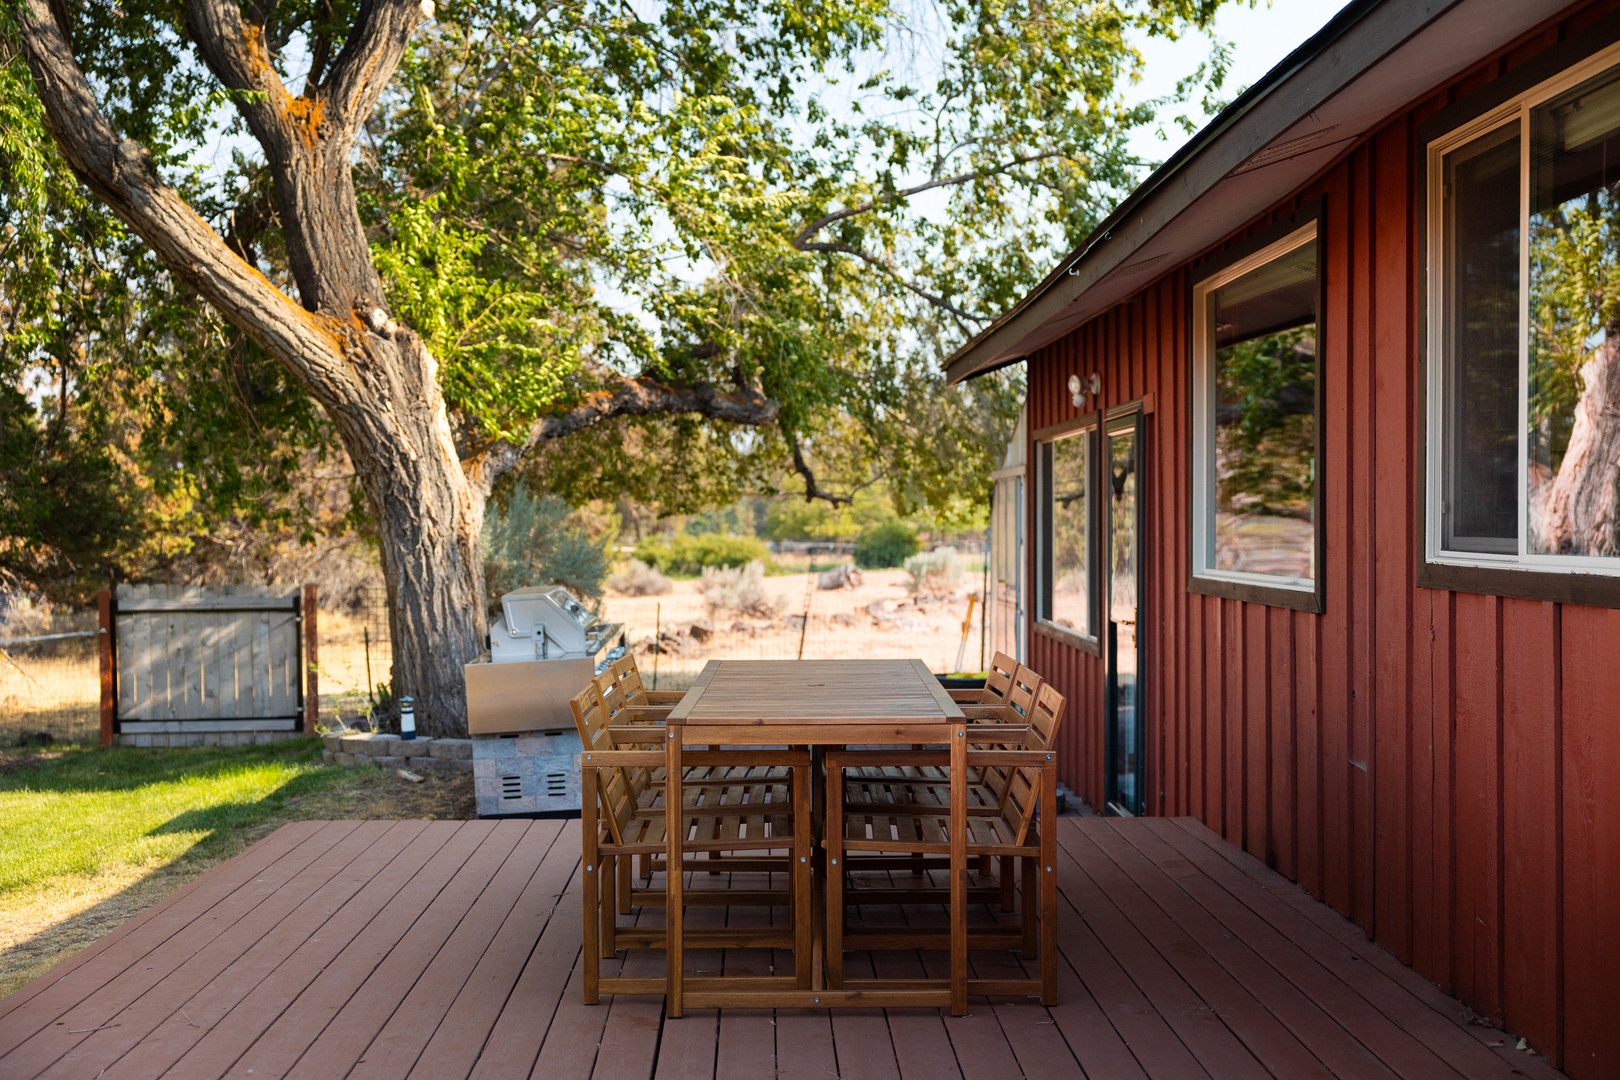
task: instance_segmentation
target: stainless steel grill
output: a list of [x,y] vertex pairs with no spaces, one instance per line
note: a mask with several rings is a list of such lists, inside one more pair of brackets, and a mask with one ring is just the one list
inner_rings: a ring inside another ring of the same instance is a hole
[[622,653],[622,646],[609,647],[620,634],[621,625],[604,623],[567,590],[558,586],[520,589],[502,596],[502,614],[491,627],[489,655],[465,666],[469,730],[472,739],[475,789],[480,817],[578,813],[580,805],[578,758],[581,746],[567,702],[600,670]]

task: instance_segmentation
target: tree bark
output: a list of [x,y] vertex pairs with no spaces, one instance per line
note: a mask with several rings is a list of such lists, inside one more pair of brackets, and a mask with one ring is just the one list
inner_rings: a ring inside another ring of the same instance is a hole
[[1568,446],[1556,475],[1533,486],[1530,503],[1530,549],[1543,554],[1620,556],[1620,334],[1613,333],[1581,370],[1584,388],[1576,410]]

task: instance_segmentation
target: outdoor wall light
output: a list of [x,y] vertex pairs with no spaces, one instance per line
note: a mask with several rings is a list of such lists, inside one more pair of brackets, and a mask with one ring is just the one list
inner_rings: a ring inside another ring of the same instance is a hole
[[1072,397],[1072,402],[1075,407],[1083,410],[1086,406],[1087,392],[1093,395],[1100,393],[1100,378],[1098,374],[1094,373],[1084,380],[1078,375],[1071,375],[1068,380],[1067,385]]

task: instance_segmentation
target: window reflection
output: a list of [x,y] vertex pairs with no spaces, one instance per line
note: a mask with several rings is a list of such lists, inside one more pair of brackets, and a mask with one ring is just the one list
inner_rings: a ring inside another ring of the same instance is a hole
[[1317,311],[1317,242],[1312,239],[1214,290],[1209,298],[1213,337],[1213,458],[1215,475],[1213,569],[1303,580],[1314,578],[1315,543]]
[[1620,78],[1612,71],[1532,110],[1530,118],[1529,341],[1527,399],[1527,551],[1535,555],[1620,556]]
[[1049,621],[1083,635],[1090,635],[1089,547],[1090,493],[1089,433],[1082,433],[1054,441],[1047,446],[1047,458],[1050,481],[1048,564],[1049,600],[1045,616]]

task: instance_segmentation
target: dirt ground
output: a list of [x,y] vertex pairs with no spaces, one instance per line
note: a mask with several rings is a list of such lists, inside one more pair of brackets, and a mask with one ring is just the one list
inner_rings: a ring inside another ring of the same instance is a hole
[[[907,588],[911,576],[899,569],[866,572],[859,588],[817,590],[814,575],[800,574],[766,577],[765,588],[779,605],[782,614],[771,620],[706,608],[698,580],[674,581],[672,591],[660,597],[628,597],[609,593],[604,602],[604,619],[622,624],[631,643],[637,645],[637,663],[649,680],[656,665],[661,689],[688,686],[708,659],[792,659],[799,655],[802,627],[804,659],[922,658],[932,670],[943,673],[958,669],[957,658],[970,596],[979,593],[980,575],[970,567],[952,591],[938,596],[913,597]],[[976,602],[961,668],[980,671],[981,611]],[[655,654],[643,646],[654,636],[655,619],[666,633],[679,632],[684,637],[671,653]],[[705,641],[692,640],[690,628],[698,622],[709,622],[715,633]],[[810,616],[807,629],[800,620],[808,605]]]

